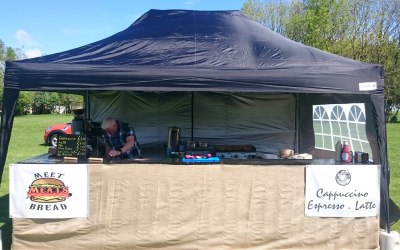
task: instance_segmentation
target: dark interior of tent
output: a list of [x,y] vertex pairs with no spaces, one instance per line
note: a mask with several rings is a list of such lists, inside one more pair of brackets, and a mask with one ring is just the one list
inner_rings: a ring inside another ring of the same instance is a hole
[[[94,122],[100,123],[105,118],[111,116],[133,125],[137,134],[138,139],[143,149],[143,154],[154,155],[154,151],[164,156],[166,152],[169,127],[178,127],[181,132],[181,143],[184,144],[188,141],[205,141],[211,145],[253,145],[257,151],[272,155],[278,153],[281,148],[292,148],[298,153],[308,153],[319,159],[334,159],[334,151],[315,148],[315,141],[313,123],[313,105],[352,103],[363,103],[367,106],[365,114],[368,120],[373,120],[373,114],[368,96],[363,95],[301,94],[289,93],[203,92],[143,92],[121,91],[106,91],[89,94],[87,109],[90,110],[87,118]],[[371,159],[379,159],[375,130],[373,124],[367,123],[366,132],[372,152]]]

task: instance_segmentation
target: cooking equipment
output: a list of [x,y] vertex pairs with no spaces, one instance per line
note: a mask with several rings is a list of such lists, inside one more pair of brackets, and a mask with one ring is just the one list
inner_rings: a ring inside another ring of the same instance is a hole
[[76,134],[79,135],[83,133],[85,124],[84,123],[84,111],[83,104],[81,103],[75,103],[75,102],[71,104],[71,108],[74,115],[74,119],[72,121],[72,134]]
[[187,141],[186,147],[187,149],[190,148],[191,148],[191,149],[196,147],[196,145],[195,141]]
[[186,155],[201,156],[206,156],[210,154],[210,155],[215,156],[215,149],[212,147],[208,147],[202,148],[199,147],[195,148],[187,148],[185,149],[185,153]]
[[179,147],[181,135],[180,136],[181,130],[181,129],[175,126],[171,127],[169,127],[168,133],[168,137],[167,152],[177,152],[179,151]]
[[84,121],[82,117],[77,115],[76,115],[72,121],[72,134],[74,134],[79,135],[83,133],[84,129]]
[[216,145],[218,146],[214,146],[216,152],[216,156],[221,158],[230,159],[228,158],[239,159],[245,159],[256,158],[256,149],[254,146],[250,145]]

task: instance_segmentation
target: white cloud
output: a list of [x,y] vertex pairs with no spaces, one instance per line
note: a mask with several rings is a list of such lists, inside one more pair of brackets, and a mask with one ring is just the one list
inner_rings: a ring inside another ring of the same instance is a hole
[[184,2],[184,5],[191,5],[189,6],[194,5],[200,2],[200,0],[188,0]]
[[26,31],[22,29],[16,30],[15,37],[19,45],[23,47],[29,47],[27,48],[40,46],[40,43],[34,40],[30,34]]
[[182,4],[187,5],[192,5],[196,4],[197,1],[186,1]]
[[43,54],[39,48],[37,47],[41,47],[41,44],[35,40],[33,38],[28,32],[22,29],[18,29],[20,30],[17,30],[14,36],[16,40],[18,45],[21,47],[22,51],[27,58],[30,58],[42,56]]
[[29,49],[24,52],[25,56],[28,58],[30,58],[39,57],[43,55],[41,51],[37,48],[33,48],[35,49]]

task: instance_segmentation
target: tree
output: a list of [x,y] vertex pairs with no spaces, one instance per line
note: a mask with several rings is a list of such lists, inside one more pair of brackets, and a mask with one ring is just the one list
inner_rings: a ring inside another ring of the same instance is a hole
[[290,7],[285,1],[281,0],[272,0],[264,3],[260,0],[249,0],[244,3],[241,11],[254,20],[262,24],[272,30],[282,34],[287,35],[286,32],[288,15],[294,13],[289,13]]
[[32,107],[32,93],[30,92],[25,91],[21,91],[18,98],[16,107],[15,116],[24,115],[29,114]]
[[44,92],[38,91],[33,93],[32,104],[32,113],[35,114],[47,114],[54,113],[56,109],[57,104],[60,102],[60,97],[58,93],[50,92]]
[[248,16],[253,20],[262,24],[268,27],[267,22],[266,24],[265,20],[267,16],[265,11],[265,7],[264,3],[260,0],[248,0],[243,4],[242,8],[242,12],[246,14]]
[[64,108],[66,113],[71,113],[71,104],[75,102],[83,102],[83,97],[79,95],[68,94],[55,92],[47,92],[37,91],[32,93],[32,114],[43,114],[58,113],[60,109]]
[[[7,61],[17,60],[19,55],[20,55],[20,50],[14,49],[10,47],[6,47],[2,40],[0,40],[0,106],[3,100],[4,79],[5,63]],[[17,109],[19,108],[21,107],[17,107]]]
[[[16,111],[15,115],[24,115],[32,112],[36,114],[51,113],[58,112],[58,107],[64,107],[67,113],[71,113],[71,103],[76,102],[82,102],[82,96],[75,95],[62,93],[48,92],[43,92],[21,91],[18,98],[16,107]],[[3,97],[4,80],[5,62],[8,61],[23,59],[26,57],[22,54],[20,49],[15,49],[8,47],[0,40],[0,103],[2,103]]]
[[2,99],[3,95],[4,78],[4,74],[5,56],[5,51],[6,51],[4,43],[0,39],[0,100],[2,103],[3,97]]
[[389,119],[389,114],[393,109],[398,111],[400,105],[400,0],[312,0],[272,1],[248,0],[243,5],[242,10],[244,14],[289,38],[295,41],[333,53],[364,62],[384,65],[385,73],[385,84],[386,118]]
[[72,111],[71,105],[74,103],[83,103],[83,96],[79,95],[70,94],[60,93],[60,106],[61,106],[65,107],[65,112],[67,113],[71,113]]

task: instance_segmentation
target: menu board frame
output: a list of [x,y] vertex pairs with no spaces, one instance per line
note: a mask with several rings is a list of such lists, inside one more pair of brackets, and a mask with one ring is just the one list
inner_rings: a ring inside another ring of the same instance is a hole
[[86,156],[86,137],[82,135],[64,134],[60,134],[59,136],[58,134],[57,145],[57,156],[64,157],[77,157],[81,158]]

